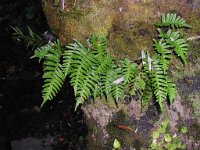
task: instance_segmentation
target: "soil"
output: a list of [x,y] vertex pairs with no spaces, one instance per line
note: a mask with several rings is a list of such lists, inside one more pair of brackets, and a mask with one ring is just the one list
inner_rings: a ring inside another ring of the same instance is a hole
[[73,95],[73,90],[67,80],[65,86],[58,95],[56,99],[47,103],[41,110],[40,106],[42,99],[41,95],[42,79],[42,68],[38,61],[33,59],[28,59],[33,55],[33,51],[31,47],[27,48],[25,43],[16,41],[12,38],[13,31],[10,26],[18,26],[22,31],[27,32],[27,26],[29,26],[32,30],[41,35],[45,32],[49,30],[46,20],[42,11],[41,0],[8,0],[0,0],[0,61],[1,59],[0,68],[0,143],[0,150],[11,150],[11,145],[12,141],[30,137],[34,137],[39,139],[44,137],[51,136],[53,140],[50,144],[55,150],[77,149],[84,149],[85,145],[85,137],[87,133],[86,125],[84,123],[82,113],[79,111],[74,112],[75,101]]

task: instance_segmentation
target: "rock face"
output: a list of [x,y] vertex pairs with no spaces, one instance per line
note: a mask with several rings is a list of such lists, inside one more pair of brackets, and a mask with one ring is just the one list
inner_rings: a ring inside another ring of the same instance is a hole
[[156,35],[154,24],[160,18],[161,14],[167,13],[169,12],[178,14],[185,18],[188,23],[193,26],[193,30],[189,31],[185,34],[189,36],[193,35],[194,36],[200,27],[200,15],[199,13],[200,5],[198,0],[129,0],[61,0],[61,2],[55,1],[45,0],[43,7],[49,24],[54,34],[56,34],[63,43],[64,44],[71,42],[73,38],[83,41],[91,35],[94,34],[102,34],[107,36],[109,45],[109,51],[113,54],[118,57],[124,57],[133,58],[137,57],[141,50],[141,49],[150,50],[152,45],[152,40]]

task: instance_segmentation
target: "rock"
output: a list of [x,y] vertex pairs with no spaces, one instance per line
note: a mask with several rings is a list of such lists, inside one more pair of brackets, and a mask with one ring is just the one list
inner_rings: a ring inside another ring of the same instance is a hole
[[128,104],[128,108],[126,109],[128,109],[128,113],[129,117],[141,118],[139,117],[142,115],[141,110],[141,104],[139,102],[133,101]]
[[12,150],[53,150],[53,147],[52,149],[51,145],[53,141],[52,142],[52,137],[42,138],[44,139],[39,139],[32,137],[28,137],[28,138],[12,141],[11,144]]
[[97,126],[100,126],[100,128],[104,128],[111,120],[113,116],[113,114],[114,114],[119,110],[112,108],[110,108],[104,104],[97,100],[96,99],[95,104],[88,104],[84,107],[82,107],[82,109],[86,117],[87,118],[93,121],[94,121]]

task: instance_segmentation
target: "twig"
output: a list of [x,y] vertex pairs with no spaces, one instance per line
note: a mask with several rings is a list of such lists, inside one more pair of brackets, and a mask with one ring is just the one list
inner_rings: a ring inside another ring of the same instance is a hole
[[191,40],[192,41],[193,40],[200,39],[200,36],[196,36],[188,38],[187,37],[187,41]]

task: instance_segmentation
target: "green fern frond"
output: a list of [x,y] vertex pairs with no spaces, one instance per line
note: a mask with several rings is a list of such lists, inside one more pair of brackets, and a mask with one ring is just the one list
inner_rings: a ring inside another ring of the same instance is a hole
[[123,93],[123,88],[124,90],[122,82],[121,84],[113,84],[111,90],[112,95],[114,98],[116,102],[118,102],[120,97],[121,97]]
[[54,42],[51,42],[41,47],[37,48],[34,52],[34,55],[30,58],[38,58],[39,60],[39,62],[47,56],[50,52],[50,50],[52,50],[56,49],[57,52],[59,52],[59,56],[62,52],[61,44],[59,40],[58,40]]
[[45,57],[44,66],[43,64],[44,76],[43,74],[44,83],[42,92],[43,100],[41,107],[45,104],[47,100],[49,100],[53,99],[58,92],[62,86],[65,79],[65,76],[62,69],[62,65],[60,63],[61,51],[60,47],[57,46],[59,45],[50,45],[52,46],[48,53]]
[[89,52],[82,52],[81,51],[80,56],[76,56],[73,61],[74,62],[70,65],[72,65],[73,69],[71,72],[70,76],[71,80],[70,82],[73,86],[74,87],[75,97],[78,93],[79,87],[81,88],[81,87],[84,82],[85,78],[92,70],[93,63],[95,62],[94,56]]
[[149,77],[147,77],[145,81],[145,87],[142,93],[141,104],[142,106],[146,106],[144,105],[148,104],[152,97],[153,93],[152,92],[152,88],[151,81]]
[[145,82],[145,74],[144,76],[143,72],[141,72],[136,75],[138,76],[134,76],[136,77],[132,80],[131,81],[129,84],[129,94],[133,96],[136,94],[136,91],[141,91],[145,90],[146,83]]
[[188,48],[188,44],[187,44],[185,39],[179,39],[175,41],[174,41],[172,46],[173,46],[175,52],[178,56],[179,57],[180,57],[184,64],[187,64],[186,55]]
[[170,45],[171,41],[177,40],[179,37],[180,36],[179,31],[174,32],[174,31],[171,30],[173,29],[169,29],[166,33],[162,33],[164,32],[159,28],[157,30],[159,34],[158,35],[159,37],[164,39],[168,39],[168,42]]
[[98,52],[98,54],[102,55],[105,54],[107,45],[107,38],[106,40],[105,36],[97,36],[93,35],[89,38],[88,42],[88,46],[92,48],[93,49]]
[[152,85],[154,90],[154,94],[156,98],[156,100],[159,104],[162,112],[163,109],[163,102],[166,100],[167,96],[167,84],[166,77],[163,73],[163,70],[161,65],[160,65],[158,60],[154,60],[153,63],[153,69],[151,73],[151,75]]
[[[168,33],[163,33],[161,29],[158,29],[159,35],[159,37],[164,38],[165,38],[166,42],[167,42],[167,46],[169,46],[174,49],[175,53],[179,56],[177,57],[180,57],[184,64],[187,64],[186,55],[187,50],[188,48],[188,44],[187,44],[185,39],[180,38],[180,36],[179,31],[175,32],[174,32],[170,29],[166,32]],[[158,47],[155,48],[158,49]]]
[[182,17],[178,16],[174,13],[175,14],[167,13],[167,15],[163,14],[165,15],[162,15],[161,20],[162,21],[156,24],[158,26],[162,26],[166,27],[171,26],[173,28],[181,28],[185,27],[190,28],[190,27],[185,21]]
[[92,94],[96,89],[95,88],[96,83],[97,85],[98,80],[94,74],[95,73],[90,73],[86,76],[85,77],[85,78],[81,85],[82,86],[77,87],[77,92],[76,96],[77,94],[76,99],[77,101],[76,108],[79,104],[81,99],[81,101],[83,101],[87,100]]
[[49,48],[49,45],[44,45],[46,46],[41,46],[43,47],[38,48],[34,51],[34,55],[30,58],[32,59],[33,58],[38,58],[39,59],[39,63],[49,52],[48,50],[49,50],[48,46]]
[[[101,96],[101,95],[103,92],[100,84],[99,81],[94,85],[94,90],[92,95],[94,100],[97,98],[95,97]],[[100,80],[100,77],[99,78]]]
[[175,98],[176,98],[177,92],[175,84],[173,84],[168,78],[167,83],[167,94],[169,99],[170,105],[172,105]]
[[105,55],[107,56],[101,56],[101,57],[100,59],[97,55],[98,64],[95,65],[97,65],[95,70],[96,74],[100,75],[101,73],[105,72],[110,68],[111,68],[113,61],[113,60],[110,55]]
[[[171,51],[169,51],[170,46],[166,44],[168,43],[164,42],[164,40],[162,39],[158,40],[160,41],[154,40],[153,39],[154,45],[154,47],[157,52],[161,55],[165,55],[164,56],[169,53],[170,53],[171,55]],[[168,53],[166,53],[167,51]]]
[[169,50],[171,46],[169,45],[165,42],[164,43],[164,39],[160,39],[159,41],[154,40],[154,47],[157,52],[160,56],[160,63],[162,66],[164,74],[166,74],[166,72],[168,68],[170,61],[172,57],[172,52],[173,51]]
[[67,75],[71,72],[72,68],[72,61],[73,63],[75,59],[76,61],[76,57],[80,56],[82,51],[86,51],[88,50],[84,48],[82,44],[79,44],[76,42],[72,44],[68,44],[70,45],[66,46],[67,50],[64,51],[63,58],[64,59],[63,62],[63,67],[65,74],[66,75]]
[[134,77],[136,72],[136,66],[138,66],[134,63],[133,63],[127,59],[125,59],[121,61],[121,66],[122,64],[121,69],[122,67],[122,72],[124,79],[123,84],[125,85],[131,81]]
[[106,72],[105,72],[101,75],[102,89],[102,90],[105,94],[107,98],[109,95],[111,95],[111,91],[114,80],[114,79],[118,78],[117,77],[116,73],[113,68],[111,68]]

